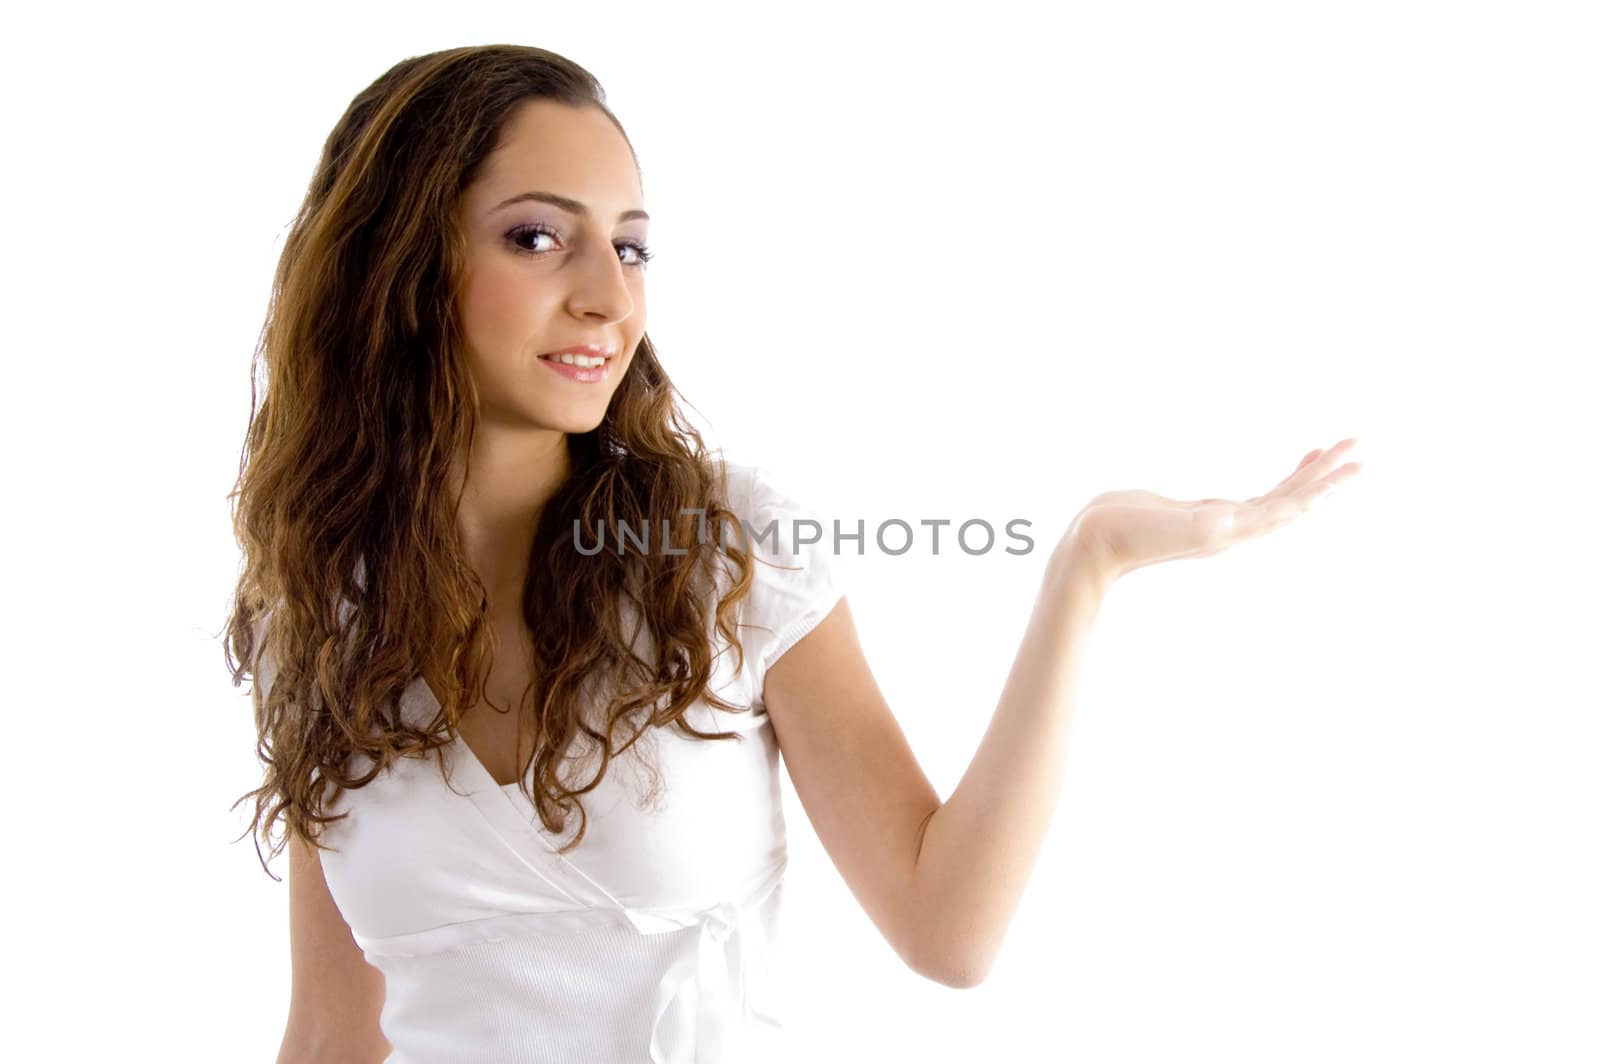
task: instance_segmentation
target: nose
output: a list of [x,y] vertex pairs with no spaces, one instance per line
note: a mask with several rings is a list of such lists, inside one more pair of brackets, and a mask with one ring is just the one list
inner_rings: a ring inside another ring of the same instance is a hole
[[604,248],[584,252],[574,263],[568,304],[573,314],[579,317],[614,322],[625,320],[634,311],[634,301],[627,282],[626,267],[617,256],[616,249],[608,245]]

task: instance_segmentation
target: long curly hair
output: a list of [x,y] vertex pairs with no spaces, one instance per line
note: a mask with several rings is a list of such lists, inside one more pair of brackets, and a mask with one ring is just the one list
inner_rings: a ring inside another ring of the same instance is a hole
[[[327,139],[306,196],[286,238],[251,367],[251,412],[237,481],[228,496],[244,561],[227,625],[224,654],[236,688],[250,674],[263,783],[233,803],[256,802],[250,832],[276,856],[292,835],[314,845],[339,793],[364,786],[401,756],[420,756],[456,741],[468,693],[482,690],[494,648],[485,586],[467,561],[455,518],[461,495],[448,490],[451,461],[471,451],[478,415],[456,303],[464,280],[465,245],[454,210],[514,109],[533,98],[601,109],[621,131],[594,76],[563,56],[531,46],[495,45],[445,50],[400,61],[355,97]],[[698,740],[738,738],[735,732],[701,732],[683,717],[698,699],[738,713],[709,689],[715,657],[710,622],[744,662],[733,617],[753,582],[746,537],[723,534],[739,520],[727,506],[726,471],[677,408],[676,393],[646,333],[597,428],[567,437],[572,473],[542,508],[520,606],[532,638],[533,698],[519,705],[520,724],[534,735],[531,799],[545,828],[560,833],[575,806],[581,823],[562,853],[581,842],[588,822],[580,798],[648,727],[672,725]],[[593,552],[571,549],[623,526],[670,530],[670,549]],[[426,728],[406,719],[399,699],[425,666],[439,681],[439,712]],[[584,786],[569,787],[556,770],[580,732],[598,744],[599,770]],[[656,650],[646,660],[622,628],[623,604],[633,607]],[[581,707],[597,690],[607,703],[604,728],[595,728]],[[738,563],[720,598],[717,571],[728,559]],[[265,396],[257,403],[258,372],[264,362]]]

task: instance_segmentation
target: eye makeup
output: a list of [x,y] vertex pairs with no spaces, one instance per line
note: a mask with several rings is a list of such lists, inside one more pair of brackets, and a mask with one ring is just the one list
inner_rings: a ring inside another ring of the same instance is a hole
[[[537,222],[515,227],[504,234],[508,243],[517,253],[535,255],[544,254],[547,249],[537,249],[525,246],[524,242],[542,236],[548,236],[558,241],[562,239],[560,231],[554,227],[542,222]],[[643,241],[624,240],[616,242],[615,247],[632,249],[636,256],[636,260],[624,264],[642,269],[655,255]]]

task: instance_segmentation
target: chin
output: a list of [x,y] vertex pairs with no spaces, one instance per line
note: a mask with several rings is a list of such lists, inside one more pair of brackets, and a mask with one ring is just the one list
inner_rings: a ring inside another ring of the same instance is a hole
[[572,414],[552,417],[547,413],[543,416],[534,416],[529,418],[530,422],[538,424],[543,427],[571,435],[582,435],[593,431],[603,422],[605,410],[601,409],[590,415],[581,415]]

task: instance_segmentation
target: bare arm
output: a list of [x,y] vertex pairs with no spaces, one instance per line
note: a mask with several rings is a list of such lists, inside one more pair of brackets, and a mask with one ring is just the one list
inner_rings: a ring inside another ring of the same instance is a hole
[[1175,559],[1206,557],[1283,526],[1307,511],[1313,501],[1361,471],[1360,462],[1342,462],[1356,441],[1349,437],[1329,449],[1314,449],[1273,490],[1241,502],[1215,498],[1181,502],[1147,491],[1108,491],[1091,500],[1053,550],[1032,615],[995,713],[970,766],[950,798],[941,804],[904,740],[871,676],[844,603],[767,669],[764,696],[795,788],[826,849],[872,920],[912,969],[949,986],[966,987],[980,983],[992,965],[1034,863],[1059,794],[1084,644],[1111,582],[1141,567]]
[[1296,468],[1270,491],[1242,502],[1213,498],[1184,502],[1141,490],[1106,492],[1091,501],[1055,549],[1031,619],[989,729],[960,785],[930,818],[918,852],[913,889],[937,967],[957,972],[964,986],[981,980],[992,964],[1031,870],[1059,794],[1083,646],[1109,585],[1128,572],[1165,561],[1211,556],[1288,524],[1307,511],[1313,501],[1357,474],[1361,463],[1344,461],[1356,441],[1353,437],[1307,453]]
[[383,974],[369,965],[328,891],[317,850],[309,845],[293,839],[288,843],[292,990],[289,1015],[277,1064],[381,1064],[392,1048],[381,1033],[378,1020],[385,998]]
[[924,925],[924,944],[934,968],[955,972],[954,986],[972,986],[983,980],[992,965],[1034,865],[1060,792],[1083,647],[1109,583],[1098,567],[1068,545],[1052,557],[1029,623],[992,720],[970,765],[954,792],[929,818],[917,853],[912,891]]
[[881,933],[912,970],[949,987],[971,987],[987,975],[1031,870],[1059,792],[1081,644],[1106,589],[1101,567],[1063,545],[1056,550],[998,708],[970,767],[950,799],[942,804],[919,765],[870,672],[845,601],[768,669],[763,696],[797,795],[831,859]]

